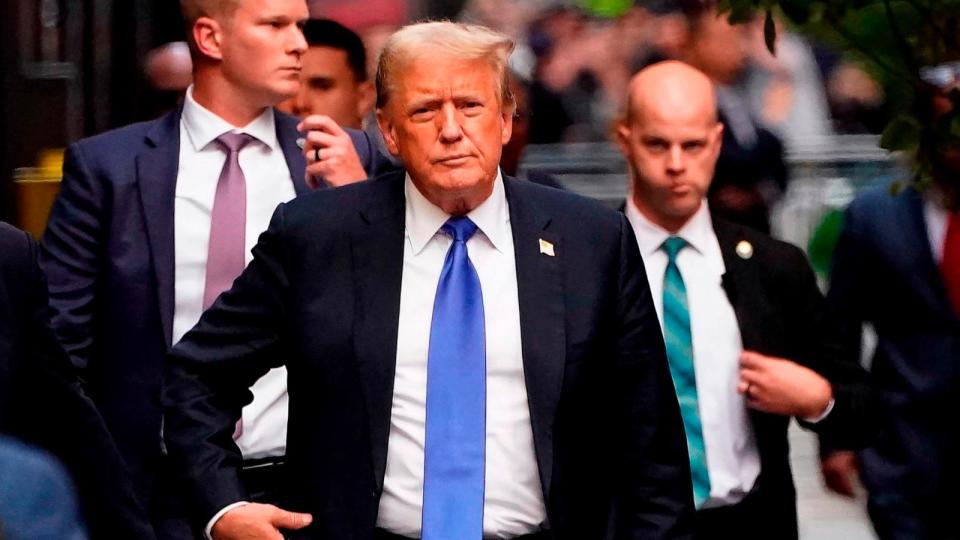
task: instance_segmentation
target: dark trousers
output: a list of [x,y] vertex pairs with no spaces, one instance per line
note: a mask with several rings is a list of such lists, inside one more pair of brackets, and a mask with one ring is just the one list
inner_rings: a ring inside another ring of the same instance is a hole
[[282,507],[284,501],[283,490],[285,483],[285,472],[286,468],[282,457],[272,457],[245,461],[240,472],[240,480],[249,495],[252,502],[277,505]]
[[763,504],[763,496],[754,491],[737,504],[726,506],[697,510],[695,540],[777,540],[797,538],[795,523],[784,523],[777,512],[771,512],[768,506]]
[[[411,540],[409,538],[391,533],[380,529],[375,529],[373,540]],[[513,538],[513,540],[551,540],[552,537],[549,531],[539,531],[537,532]]]
[[147,509],[154,532],[158,540],[203,540],[203,532],[192,529],[187,516],[186,502],[183,496],[183,488],[174,481],[177,477],[168,461],[165,457],[160,460],[154,482],[153,489]]

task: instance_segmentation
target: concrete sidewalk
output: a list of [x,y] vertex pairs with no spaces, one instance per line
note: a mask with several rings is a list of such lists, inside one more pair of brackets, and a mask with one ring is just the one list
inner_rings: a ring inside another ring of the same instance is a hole
[[790,430],[791,461],[797,490],[800,533],[801,540],[876,540],[867,516],[865,506],[865,496],[862,492],[855,501],[829,493],[823,484],[819,470],[819,462],[816,438],[812,433],[799,428],[794,422]]

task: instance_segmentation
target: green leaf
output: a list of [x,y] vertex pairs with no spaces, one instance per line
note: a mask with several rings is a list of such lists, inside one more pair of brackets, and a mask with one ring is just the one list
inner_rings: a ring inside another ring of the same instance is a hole
[[728,21],[732,24],[746,23],[753,20],[756,11],[754,3],[750,0],[730,0],[729,5],[729,12]]
[[792,22],[799,25],[805,24],[810,20],[813,10],[813,6],[811,0],[780,0],[779,5],[784,15]]
[[766,12],[764,24],[764,38],[766,46],[772,55],[776,56],[776,27],[771,9],[767,9]]
[[915,118],[905,114],[894,117],[884,130],[880,142],[880,146],[885,149],[892,151],[912,151],[919,145],[922,129],[920,122]]

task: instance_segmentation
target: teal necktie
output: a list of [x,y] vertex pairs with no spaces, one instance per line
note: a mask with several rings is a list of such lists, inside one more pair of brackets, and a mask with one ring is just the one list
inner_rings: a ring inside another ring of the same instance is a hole
[[707,466],[704,440],[699,411],[689,311],[685,284],[676,262],[678,252],[688,244],[683,238],[673,236],[667,239],[662,246],[668,257],[663,284],[663,315],[664,337],[669,365],[679,403],[685,431],[692,479],[695,505],[698,509],[706,502],[710,493],[710,480]]

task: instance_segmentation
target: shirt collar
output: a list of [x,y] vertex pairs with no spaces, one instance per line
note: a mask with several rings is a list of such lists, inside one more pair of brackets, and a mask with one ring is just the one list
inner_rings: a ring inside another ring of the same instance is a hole
[[182,121],[194,150],[198,152],[204,149],[219,136],[228,132],[246,133],[252,136],[272,150],[277,150],[279,146],[277,140],[273,109],[269,106],[257,117],[247,125],[239,128],[232,125],[195,101],[192,94],[193,90],[193,84],[187,90],[182,113]]
[[631,195],[627,200],[625,212],[628,220],[633,227],[638,241],[638,245],[643,256],[648,257],[660,249],[664,241],[671,236],[677,236],[684,239],[692,248],[702,254],[709,254],[711,246],[717,243],[707,202],[703,200],[698,211],[675,233],[671,233],[648,219],[636,206]]
[[[408,173],[405,179],[406,211],[405,223],[407,235],[410,239],[414,255],[419,254],[451,216],[425,198],[416,187]],[[502,251],[507,245],[508,237],[511,233],[508,207],[501,173],[498,168],[491,195],[477,207],[467,214],[496,250]]]

